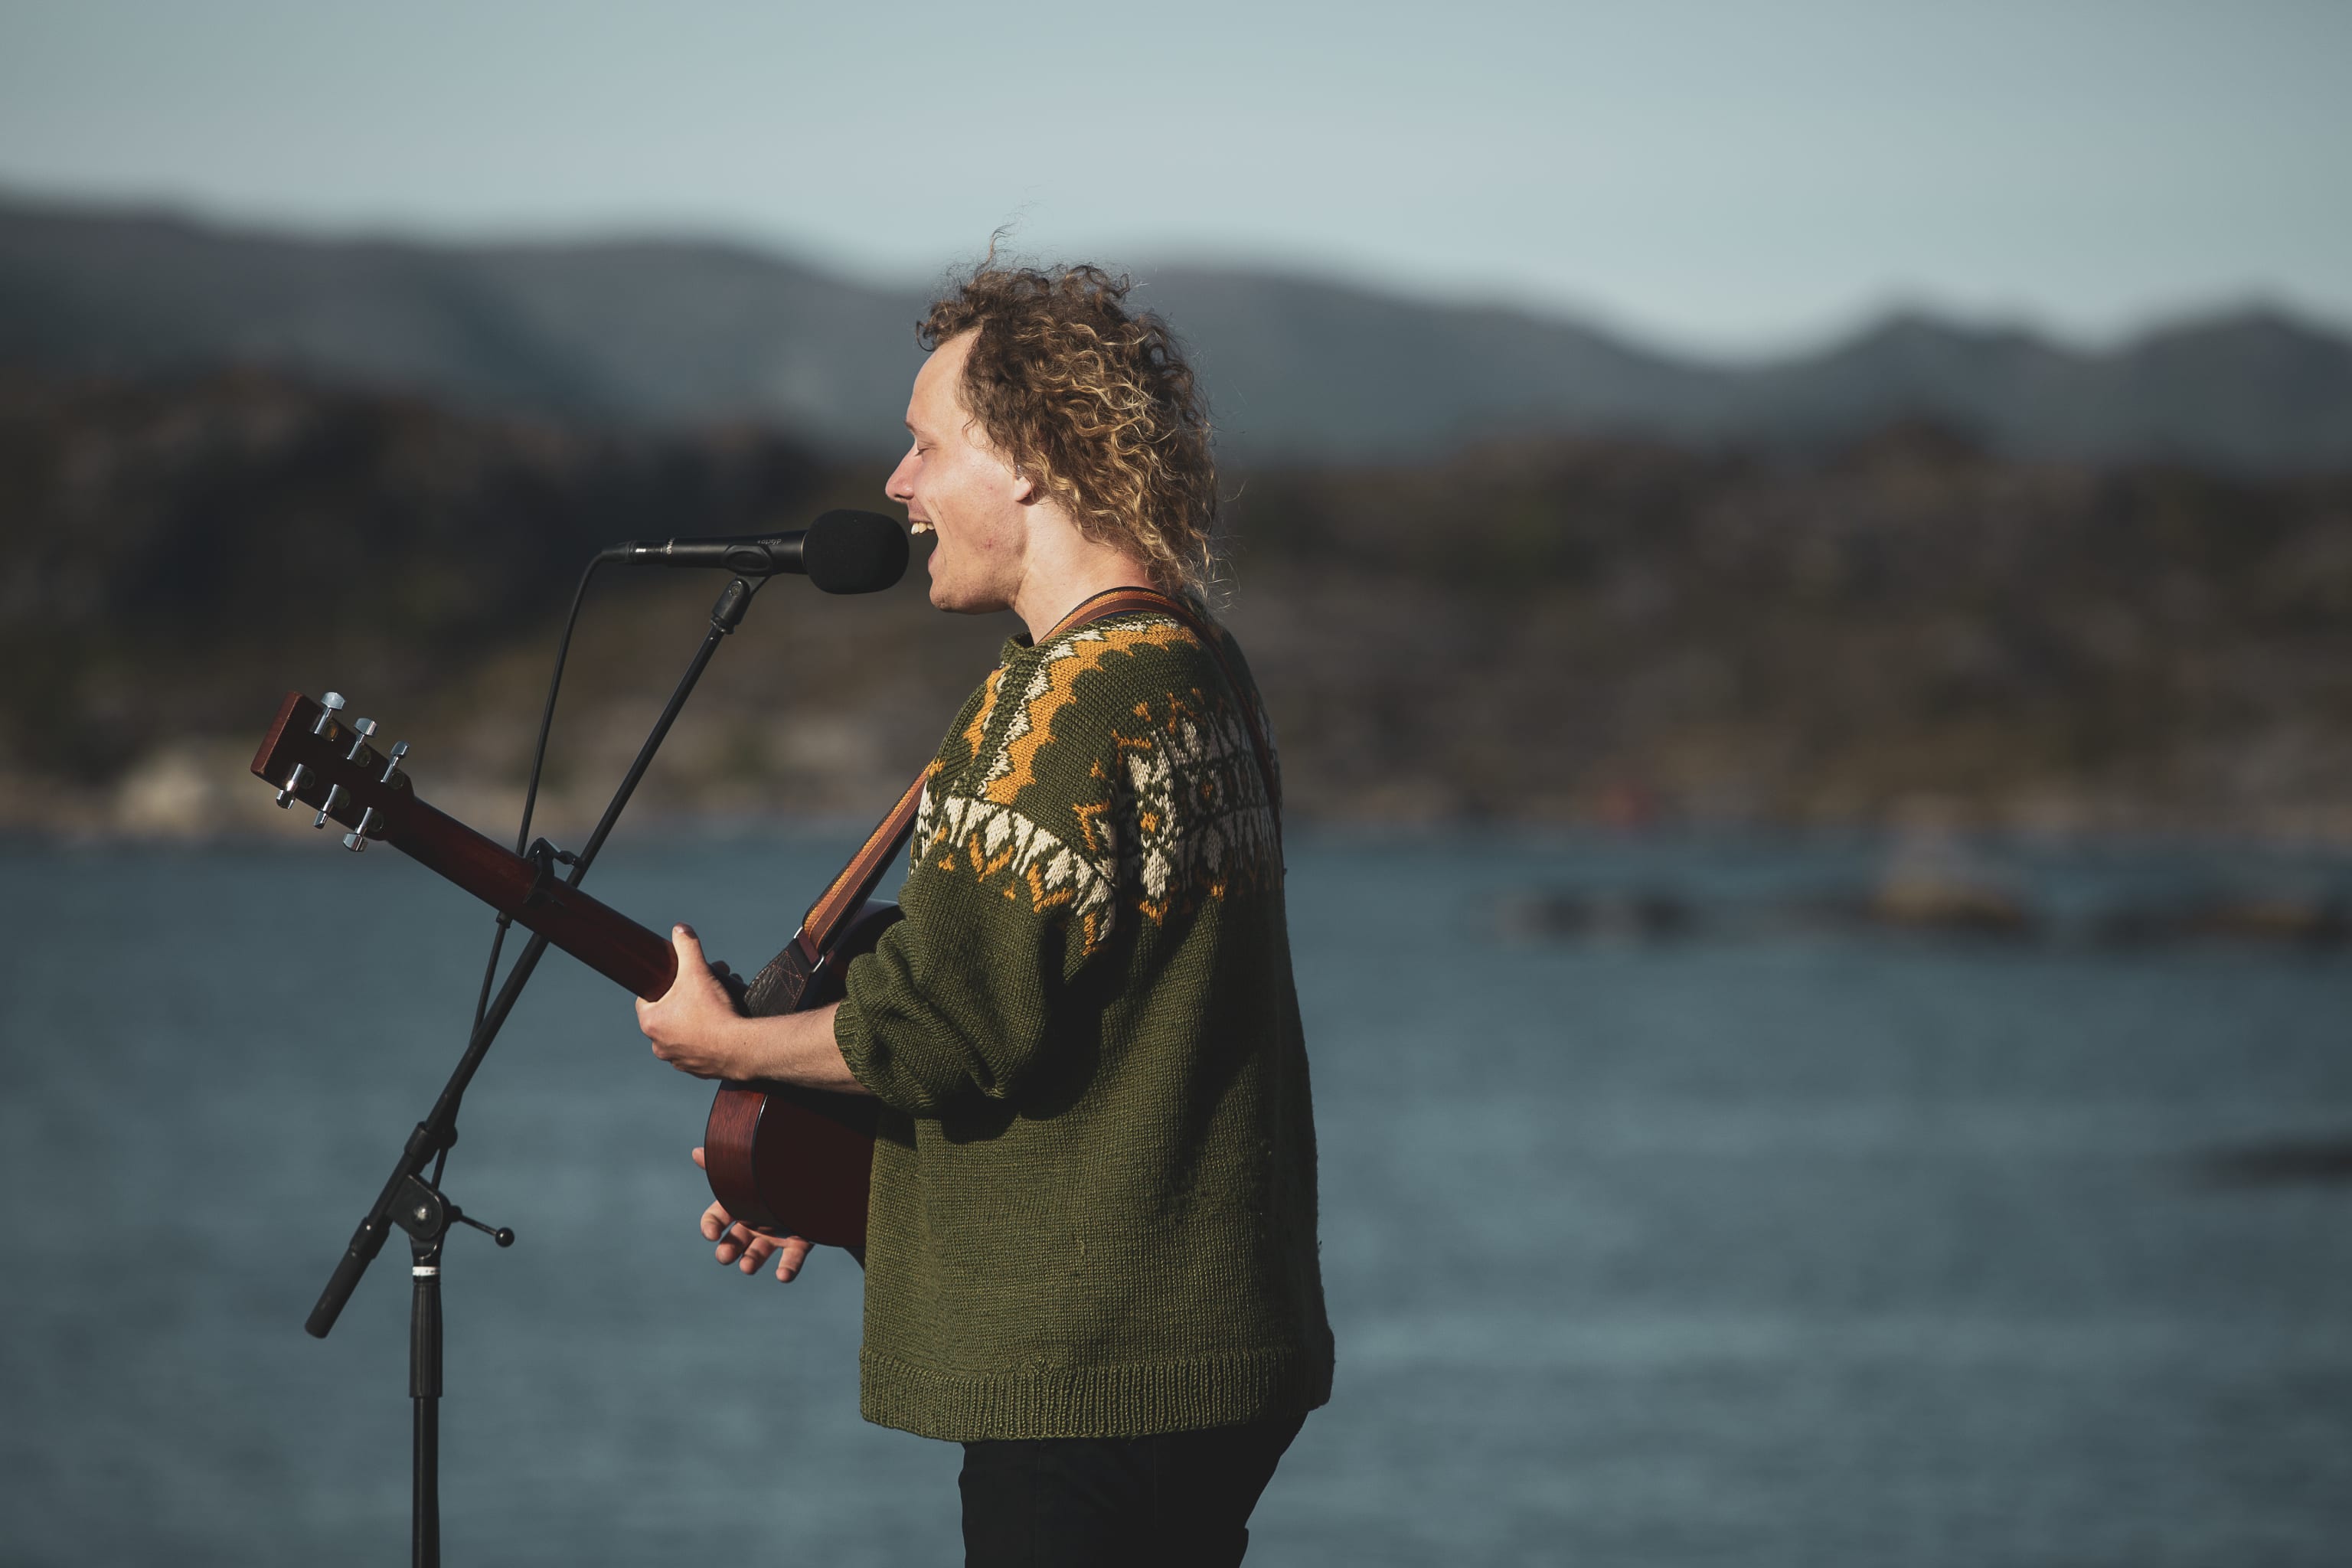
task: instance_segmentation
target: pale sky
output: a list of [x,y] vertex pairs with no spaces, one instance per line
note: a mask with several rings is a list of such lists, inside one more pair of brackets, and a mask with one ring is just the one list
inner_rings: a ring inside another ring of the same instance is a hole
[[749,240],[877,280],[927,282],[1013,220],[1021,250],[1043,258],[1268,262],[1407,291],[1588,314],[1674,347],[1746,353],[1812,343],[1895,301],[2021,321],[2095,341],[2188,309],[2260,298],[2352,322],[2352,0],[2185,5],[2160,0],[1572,4],[1055,5],[613,4],[0,0],[0,187],[32,195],[172,202],[229,218],[327,232],[476,237],[658,231]]

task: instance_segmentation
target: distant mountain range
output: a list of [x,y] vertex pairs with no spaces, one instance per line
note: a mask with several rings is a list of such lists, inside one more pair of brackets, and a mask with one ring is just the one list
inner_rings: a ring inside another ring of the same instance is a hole
[[[1229,453],[1247,460],[1378,461],[1432,458],[1486,439],[1566,430],[1774,448],[1840,442],[1898,421],[1931,420],[2009,454],[2093,458],[2167,458],[2258,473],[2352,468],[2352,337],[2274,310],[2245,309],[2180,322],[2107,352],[2084,352],[2021,331],[1899,315],[1827,352],[1760,365],[1725,365],[1664,353],[1572,321],[1518,310],[1437,304],[1291,275],[1174,266],[1142,273],[1138,300],[1163,312],[1195,352]],[[658,427],[746,419],[781,426],[840,451],[877,452],[897,445],[921,292],[850,282],[784,258],[740,246],[673,240],[469,246],[288,237],[162,214],[0,202],[0,363],[68,374],[154,375],[257,362],[367,385],[404,387],[474,409]]]

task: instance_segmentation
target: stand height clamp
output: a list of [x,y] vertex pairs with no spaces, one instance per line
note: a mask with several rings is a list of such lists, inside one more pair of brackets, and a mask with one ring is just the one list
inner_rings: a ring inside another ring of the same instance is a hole
[[391,1211],[395,1223],[410,1234],[413,1243],[428,1244],[437,1248],[451,1224],[463,1224],[491,1237],[501,1249],[512,1246],[516,1233],[509,1227],[493,1227],[467,1215],[440,1191],[415,1175],[404,1178]]

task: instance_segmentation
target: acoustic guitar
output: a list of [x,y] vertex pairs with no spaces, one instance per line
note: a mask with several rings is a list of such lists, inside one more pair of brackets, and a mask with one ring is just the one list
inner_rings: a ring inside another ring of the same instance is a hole
[[[377,752],[373,721],[346,719],[342,698],[330,692],[322,703],[289,691],[254,758],[251,773],[274,787],[281,808],[299,802],[316,810],[315,826],[341,826],[347,849],[387,844],[569,953],[634,995],[658,999],[676,980],[676,951],[670,941],[559,879],[557,853],[542,839],[520,857],[418,798],[404,766],[405,742]],[[863,1253],[876,1110],[871,1100],[782,1085],[729,1081],[718,1089],[705,1131],[705,1164],[713,1195],[737,1222],[772,1234],[792,1234]],[[828,886],[783,951],[742,987],[736,1005],[749,1016],[771,1016],[824,1005],[841,995],[843,970],[900,917],[897,906],[868,898],[911,827],[923,781],[919,776],[842,873]]]

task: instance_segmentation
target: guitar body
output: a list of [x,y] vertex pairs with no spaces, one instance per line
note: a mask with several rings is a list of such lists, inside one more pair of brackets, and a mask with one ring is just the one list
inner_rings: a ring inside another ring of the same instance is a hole
[[[704,1140],[706,1172],[713,1195],[736,1222],[772,1234],[792,1234],[863,1254],[877,1108],[872,1099],[767,1083],[729,1082],[722,1083],[711,1106]],[[847,963],[873,948],[886,929],[901,917],[898,905],[867,901],[859,908],[824,957],[812,967],[797,943],[787,947],[746,989],[742,1008],[751,1016],[772,1016],[820,1007],[841,998]]]

